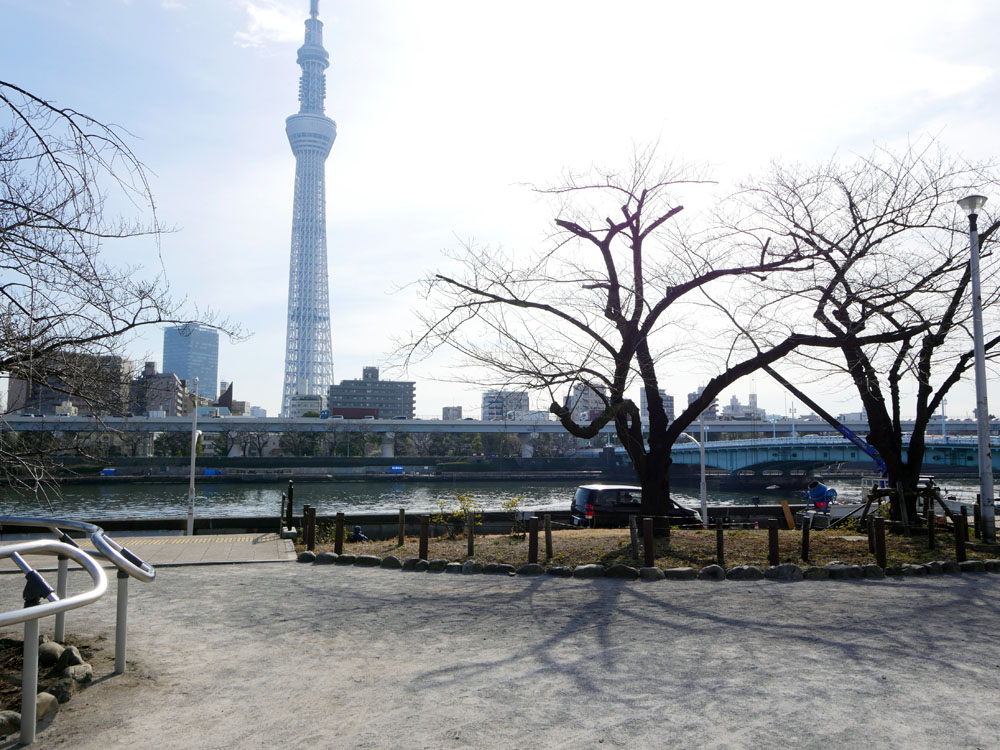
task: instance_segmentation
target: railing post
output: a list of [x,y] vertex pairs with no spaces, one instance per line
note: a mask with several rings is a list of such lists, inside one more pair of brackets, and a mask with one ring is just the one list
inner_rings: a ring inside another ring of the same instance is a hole
[[717,520],[716,529],[716,550],[717,564],[724,567],[725,563],[724,548],[724,518],[720,515]]
[[123,571],[118,570],[117,575],[116,627],[115,636],[115,674],[124,674],[126,667],[127,627],[129,575]]
[[538,564],[538,531],[539,525],[537,516],[531,516],[529,519],[529,539],[528,564]]
[[544,514],[544,525],[546,554],[546,562],[550,561],[554,555],[553,552],[553,545],[551,519],[551,514]]
[[773,566],[777,566],[780,561],[779,545],[778,526],[778,519],[768,519],[768,540],[769,552],[768,557],[769,565]]
[[644,555],[644,565],[649,568],[654,566],[655,562],[655,551],[653,525],[653,519],[648,517],[643,519]]
[[343,554],[345,519],[343,512],[337,512],[335,518],[335,529],[334,550],[337,555]]
[[398,542],[397,546],[402,547],[405,543],[405,530],[406,524],[405,513],[405,509],[400,508],[399,513]]
[[25,620],[24,630],[22,680],[21,723],[20,742],[23,746],[34,742],[36,731],[38,671],[39,633],[39,623],[38,619]]
[[428,560],[428,554],[429,520],[429,515],[420,515],[420,522],[419,549],[418,556],[420,560]]
[[885,520],[881,517],[876,517],[874,523],[876,564],[884,569],[887,565],[886,548],[886,543]]
[[[63,555],[58,555],[58,567],[56,593],[60,600],[65,599],[67,590],[68,564],[68,558]],[[54,640],[58,643],[63,643],[65,636],[65,612],[60,612],[55,615],[54,630]]]

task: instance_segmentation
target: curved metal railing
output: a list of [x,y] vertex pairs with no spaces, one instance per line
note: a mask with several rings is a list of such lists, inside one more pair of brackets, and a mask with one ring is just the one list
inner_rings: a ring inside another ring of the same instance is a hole
[[[89,555],[76,545],[59,540],[24,540],[0,547],[0,559],[10,558],[25,575],[27,582],[23,593],[24,607],[6,612],[0,613],[0,627],[24,623],[21,705],[21,724],[20,743],[25,746],[34,742],[36,729],[39,637],[39,620],[50,615],[60,616],[69,610],[91,604],[103,596],[107,588],[107,578],[101,566]],[[40,573],[25,560],[23,556],[35,554],[57,555],[62,560],[74,560],[90,575],[93,586],[90,590],[68,597],[56,593]]]

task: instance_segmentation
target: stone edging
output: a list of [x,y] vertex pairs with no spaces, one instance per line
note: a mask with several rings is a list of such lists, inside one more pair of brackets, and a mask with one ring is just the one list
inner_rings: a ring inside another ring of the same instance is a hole
[[461,563],[438,559],[426,561],[415,558],[403,560],[391,555],[381,558],[370,555],[337,554],[330,552],[315,553],[306,551],[297,556],[298,563],[349,565],[409,571],[441,572],[454,574],[535,575],[548,575],[581,579],[606,578],[653,581],[658,580],[756,580],[767,579],[788,581],[819,580],[883,579],[887,577],[905,577],[965,573],[1000,572],[1000,560],[936,561],[923,564],[909,564],[889,566],[883,569],[874,563],[862,566],[837,562],[803,568],[791,563],[764,568],[747,565],[727,569],[713,564],[699,570],[689,567],[662,569],[654,567],[635,568],[620,563],[608,567],[598,564],[581,565],[575,568],[529,564],[516,568],[512,565],[499,563],[482,563],[472,560]]

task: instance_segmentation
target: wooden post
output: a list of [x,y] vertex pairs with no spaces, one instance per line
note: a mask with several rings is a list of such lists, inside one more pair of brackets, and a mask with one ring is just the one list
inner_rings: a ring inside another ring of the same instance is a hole
[[874,516],[868,516],[867,521],[868,545],[870,554],[875,554],[876,545],[875,543]]
[[981,516],[982,510],[981,505],[978,501],[974,507],[974,515],[973,534],[975,539],[981,539],[982,515]]
[[769,550],[768,557],[769,565],[774,566],[778,565],[780,561],[778,529],[778,519],[768,519],[768,542]]
[[653,527],[653,519],[648,517],[643,519],[644,553],[644,563],[645,567],[653,567],[655,564],[655,549]]
[[285,513],[286,494],[283,491],[281,494],[281,500],[279,516],[279,528],[278,530],[279,536],[284,529]]
[[876,517],[874,522],[876,563],[884,569],[887,565],[886,550],[885,519],[880,517]]
[[419,544],[419,549],[418,556],[420,560],[428,560],[428,547],[429,525],[429,515],[420,515],[420,521]]
[[405,530],[406,526],[405,509],[401,508],[399,510],[398,533],[398,546],[401,547],[405,545]]
[[964,505],[961,507],[961,511],[964,541],[969,543],[970,539],[968,520],[968,507]]
[[343,512],[337,512],[335,518],[335,531],[334,550],[337,555],[343,554],[344,535],[345,525],[345,518]]
[[543,516],[544,522],[545,543],[546,549],[546,562],[550,561],[554,555],[552,534],[551,517],[550,513]]
[[807,563],[809,559],[809,545],[810,539],[811,517],[805,517],[802,526],[801,549],[801,559]]
[[724,518],[720,515],[717,520],[716,531],[716,541],[717,563],[720,567],[725,565],[724,546]]
[[630,539],[632,558],[634,559],[638,559],[638,537],[636,517],[633,513],[629,517]]
[[475,513],[471,510],[466,512],[467,545],[467,555],[470,559],[474,556],[475,532]]
[[538,564],[538,529],[539,525],[537,516],[531,516],[529,520],[529,539],[528,564]]
[[307,530],[307,549],[314,552],[316,544],[316,508],[310,505],[309,507]]
[[791,511],[787,500],[781,500],[780,504],[783,510],[788,530],[795,530],[796,527],[794,517]]
[[310,505],[304,503],[302,510],[301,526],[300,531],[303,543],[310,549],[308,546],[308,517]]
[[[956,561],[960,563],[966,561],[967,557],[966,550],[966,542],[968,530],[967,527],[967,514],[964,513],[957,517],[958,524],[956,525],[955,532]],[[966,509],[963,506],[963,511]]]
[[927,504],[926,518],[928,539],[928,550],[934,550],[936,546],[936,540],[935,536],[936,530],[936,516],[932,502]]
[[291,528],[294,526],[293,511],[293,482],[290,480],[288,484],[287,497],[287,509],[286,507],[287,519],[286,528]]

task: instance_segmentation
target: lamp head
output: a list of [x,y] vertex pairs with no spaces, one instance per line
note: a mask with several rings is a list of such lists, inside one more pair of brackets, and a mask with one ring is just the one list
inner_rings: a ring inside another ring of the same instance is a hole
[[980,210],[987,200],[986,196],[978,195],[970,195],[958,201],[958,204],[968,216],[977,215]]

